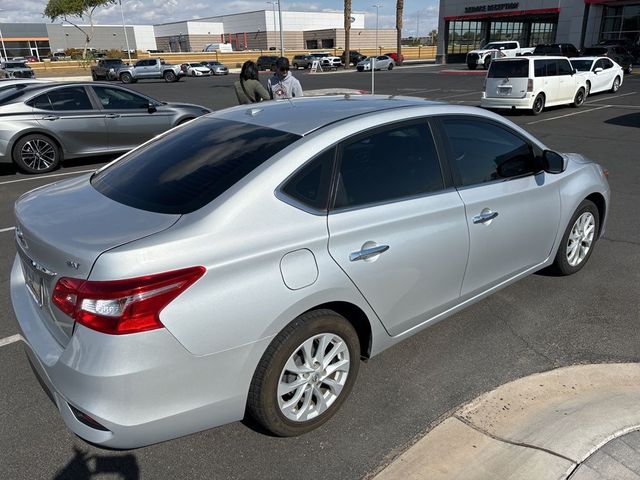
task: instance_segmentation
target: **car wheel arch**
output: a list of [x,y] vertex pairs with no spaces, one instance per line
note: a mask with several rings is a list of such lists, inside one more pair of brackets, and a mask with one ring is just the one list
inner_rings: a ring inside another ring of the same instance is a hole
[[601,226],[604,222],[606,211],[606,202],[604,196],[598,192],[594,192],[585,197],[585,200],[589,200],[595,204],[598,211]]
[[21,130],[15,137],[10,140],[7,150],[13,154],[13,151],[16,144],[23,138],[30,135],[42,135],[52,140],[60,150],[61,157],[61,161],[67,157],[67,152],[59,138],[58,139],[55,135],[48,131],[41,130],[37,129]]

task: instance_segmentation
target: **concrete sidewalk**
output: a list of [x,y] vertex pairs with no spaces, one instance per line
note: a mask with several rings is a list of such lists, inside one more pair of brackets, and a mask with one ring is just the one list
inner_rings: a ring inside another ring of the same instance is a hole
[[454,480],[500,479],[537,480],[565,479],[580,480],[609,479],[613,480],[640,479],[640,433],[636,432],[640,427],[640,364],[602,364],[572,366],[526,377],[501,386],[465,405],[427,434],[377,475],[375,480]]

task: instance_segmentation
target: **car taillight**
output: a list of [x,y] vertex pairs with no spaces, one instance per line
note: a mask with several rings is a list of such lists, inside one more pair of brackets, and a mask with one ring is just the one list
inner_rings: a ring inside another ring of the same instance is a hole
[[165,307],[185,290],[203,276],[206,270],[204,267],[199,266],[124,280],[106,281],[92,281],[63,277],[57,282],[52,295],[53,304],[80,324],[100,332],[116,335],[147,331],[164,327],[159,318],[160,313]]
[[533,79],[529,78],[528,80],[527,87],[527,92],[533,92]]

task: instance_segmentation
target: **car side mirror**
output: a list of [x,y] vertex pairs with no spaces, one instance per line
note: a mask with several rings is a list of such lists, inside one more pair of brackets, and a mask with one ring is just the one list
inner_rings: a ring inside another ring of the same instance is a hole
[[148,113],[153,113],[157,111],[156,105],[150,102],[147,107]]
[[546,172],[550,174],[558,174],[563,172],[566,170],[567,164],[565,157],[556,152],[549,150],[544,150],[542,158],[542,169]]
[[603,71],[603,68],[601,67],[597,67],[594,71],[594,73],[598,74],[599,73]]

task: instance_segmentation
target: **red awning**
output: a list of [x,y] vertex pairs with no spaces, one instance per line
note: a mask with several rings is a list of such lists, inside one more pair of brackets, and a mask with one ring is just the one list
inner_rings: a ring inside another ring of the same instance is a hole
[[[560,12],[560,8],[546,8],[544,9],[522,10],[518,10],[494,12],[481,13],[465,15],[453,16],[444,17],[445,21],[458,20],[467,20],[490,19],[502,17],[525,16],[539,15],[552,14],[556,14]],[[584,0],[587,1],[598,1],[596,0]]]

